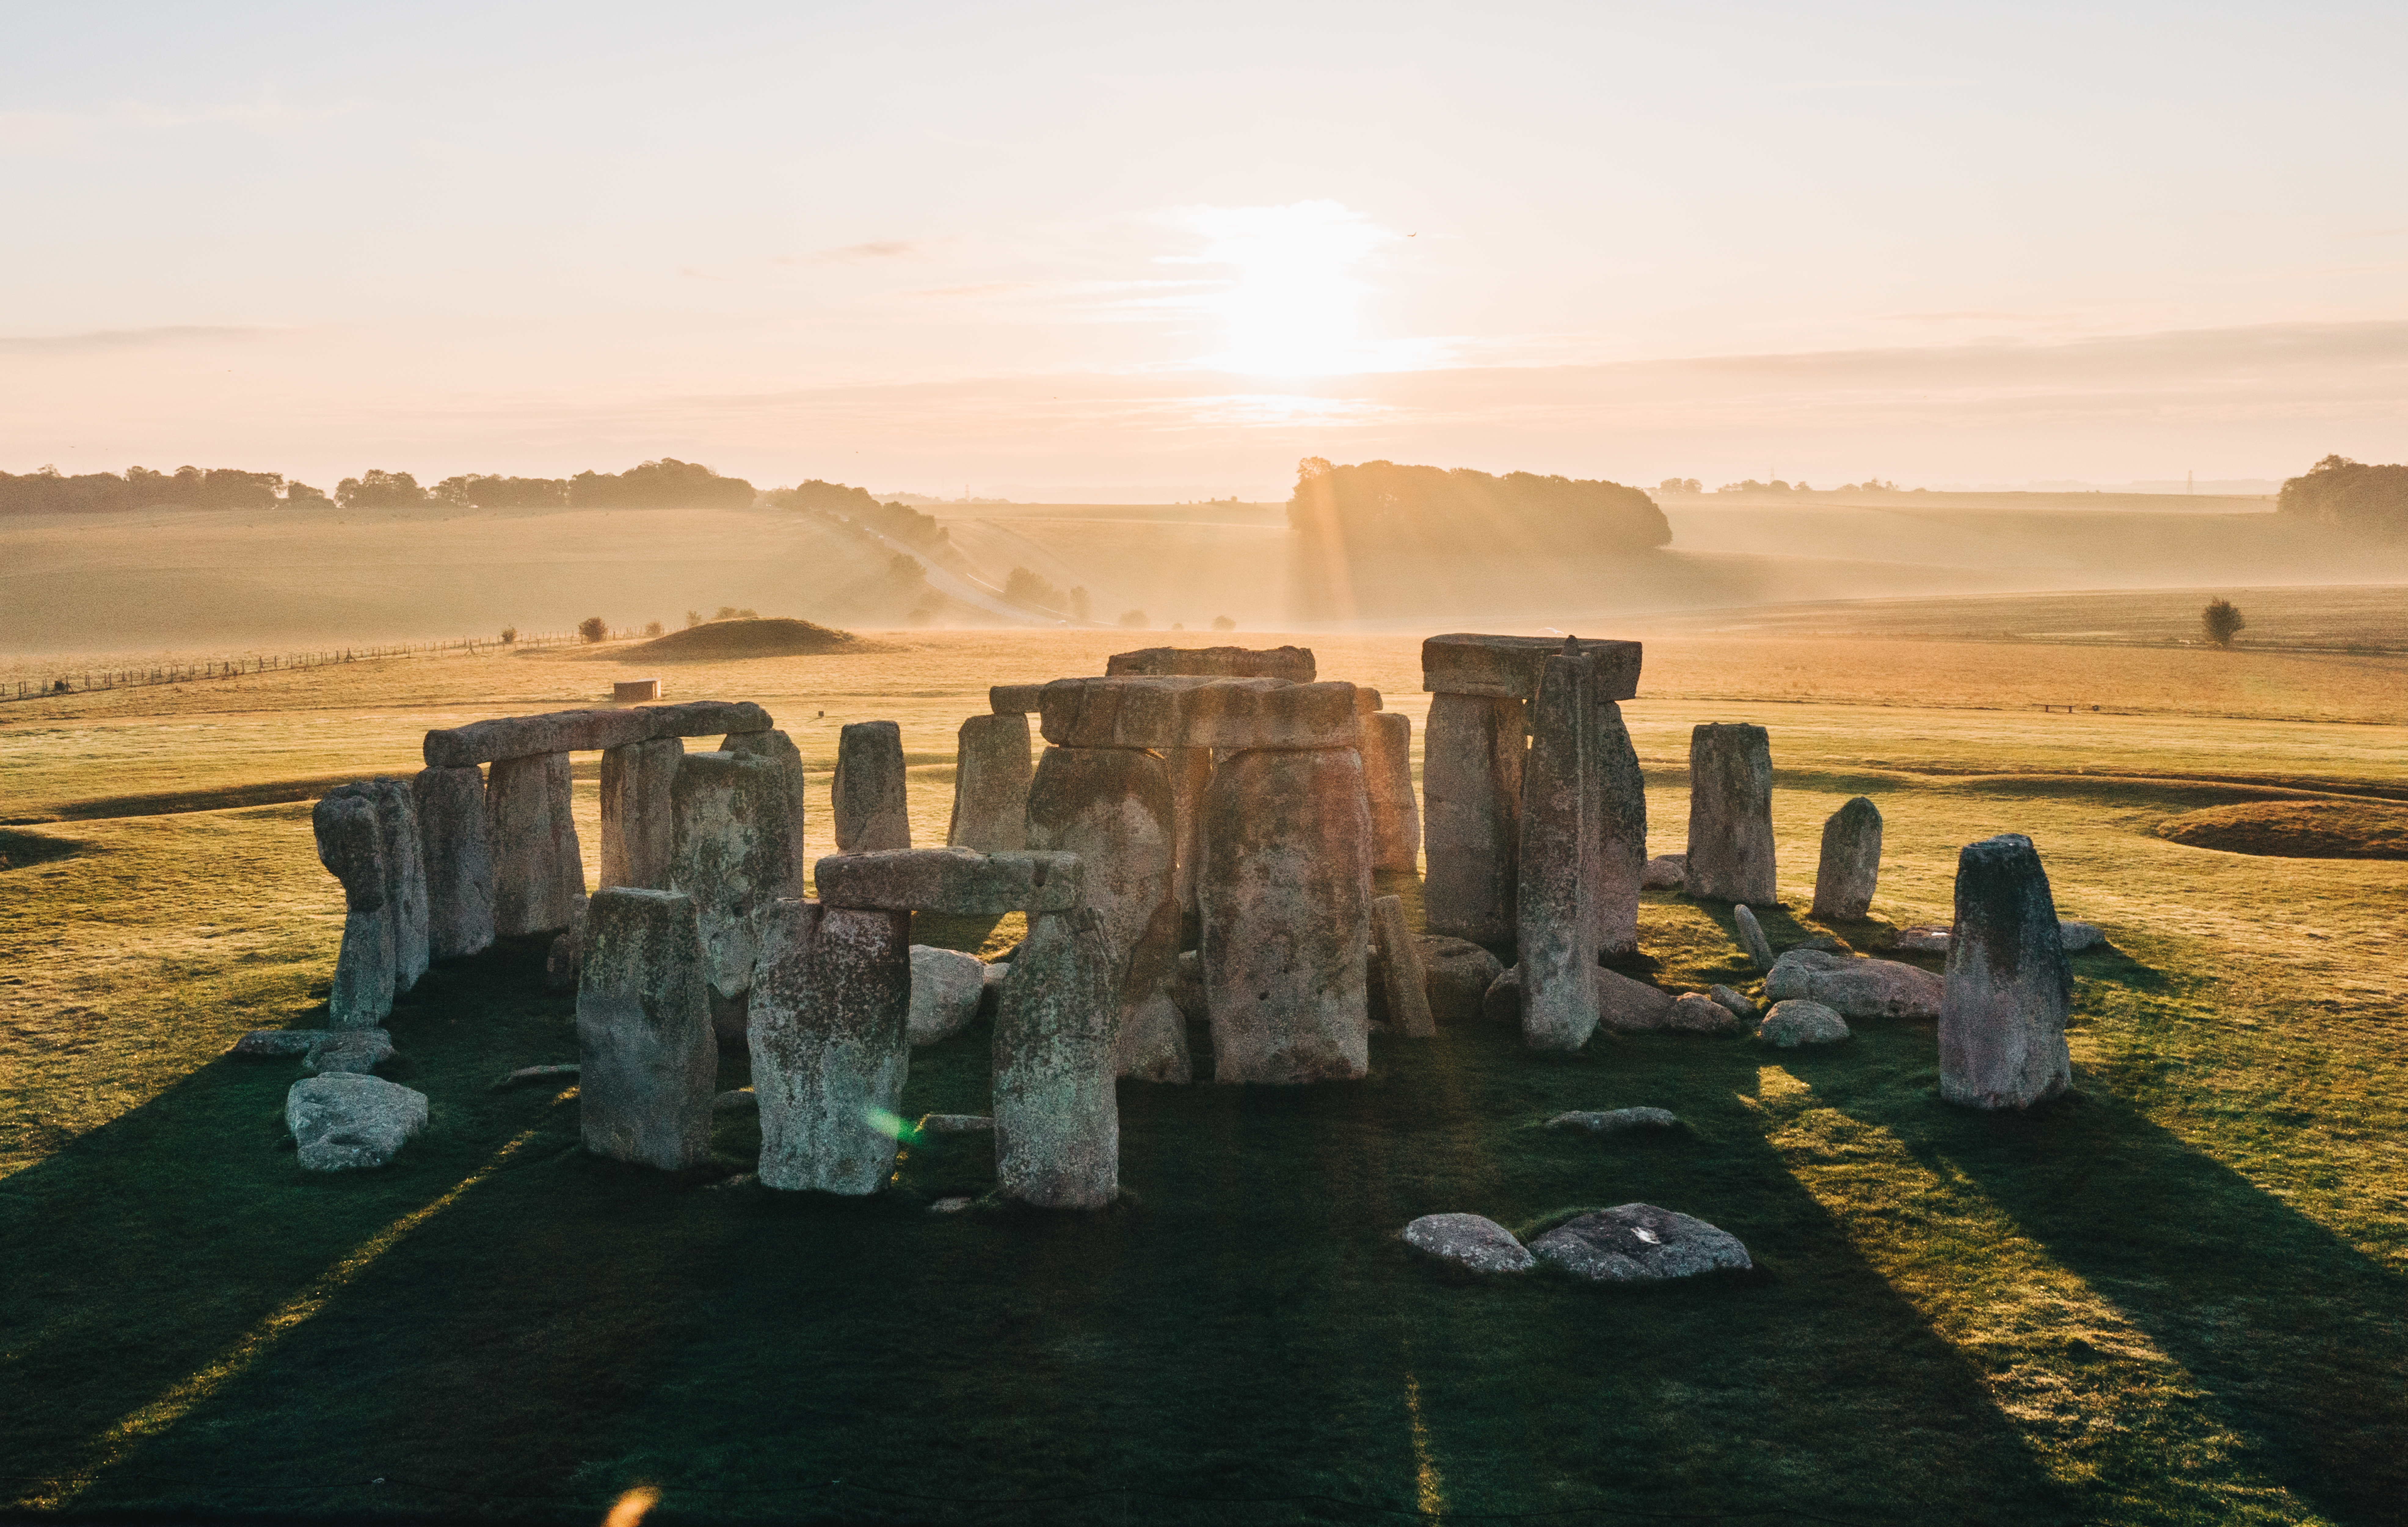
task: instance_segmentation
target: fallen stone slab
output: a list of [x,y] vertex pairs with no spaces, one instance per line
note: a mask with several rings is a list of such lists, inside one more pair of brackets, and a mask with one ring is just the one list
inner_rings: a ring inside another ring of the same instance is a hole
[[1355,748],[1362,729],[1351,684],[1338,683],[1292,684],[1277,679],[1114,678],[1068,678],[1048,683],[1039,700],[1043,738],[1058,746],[1155,750],[1186,747],[1240,750],[1262,748]]
[[1618,1032],[1643,1032],[1659,1030],[1671,1027],[1676,1002],[1672,995],[1646,983],[1600,968],[1595,972],[1600,1027]]
[[1653,1107],[1630,1107],[1602,1112],[1570,1112],[1557,1115],[1547,1121],[1547,1128],[1577,1131],[1596,1134],[1611,1134],[1643,1129],[1669,1129],[1678,1125],[1677,1116],[1668,1110]]
[[1193,676],[1242,679],[1269,678],[1308,684],[1316,679],[1316,663],[1312,650],[1286,644],[1274,649],[1248,649],[1230,645],[1194,649],[1160,647],[1112,655],[1108,659],[1106,672],[1111,677],[1154,676]]
[[908,1021],[910,1043],[915,1046],[935,1044],[961,1030],[974,1019],[985,983],[986,967],[976,957],[952,950],[914,944],[909,950],[911,967],[911,992]]
[[2106,936],[2100,926],[2092,923],[2061,919],[2059,923],[2060,944],[2066,953],[2086,951],[2104,944]]
[[250,1058],[288,1058],[305,1055],[312,1046],[322,1042],[335,1030],[315,1029],[278,1030],[266,1030],[249,1031],[228,1051],[231,1056]]
[[388,1030],[379,1028],[333,1030],[305,1052],[304,1069],[312,1074],[369,1073],[395,1055]]
[[1400,1234],[1405,1243],[1418,1250],[1480,1273],[1517,1273],[1529,1271],[1536,1263],[1530,1252],[1501,1226],[1484,1217],[1469,1214],[1439,1214],[1421,1217],[1408,1224]]
[[2065,1027],[2073,984],[2045,871],[2030,839],[2007,833],[1963,847],[1955,885],[1955,918],[1939,1015],[1940,1088],[1944,1100],[1981,1109],[2027,1108],[2064,1093],[2071,1079]]
[[373,1169],[387,1164],[428,1121],[428,1102],[423,1094],[374,1076],[355,1073],[334,1073],[308,1077],[294,1083],[287,1094],[286,1125],[296,1145],[300,1168],[323,1172]]
[[1664,1020],[1663,1029],[1674,1031],[1717,1034],[1739,1033],[1746,1027],[1738,1016],[1707,995],[1691,992],[1677,996]]
[[[1423,644],[1424,691],[1528,700],[1536,696],[1544,658],[1568,652],[1567,638],[1498,636],[1459,633],[1430,637]],[[1596,700],[1618,702],[1635,698],[1641,665],[1642,644],[1635,641],[1571,639],[1574,650],[1591,661]]]
[[1652,889],[1683,889],[1685,884],[1685,855],[1664,855],[1646,859],[1641,877],[1642,887]]
[[1414,939],[1426,975],[1426,988],[1431,1015],[1438,1023],[1468,1022],[1481,1017],[1484,999],[1505,967],[1498,958],[1475,943],[1445,935],[1417,935]]
[[423,759],[430,767],[457,768],[556,753],[602,750],[655,739],[768,730],[774,724],[769,714],[754,702],[695,701],[674,705],[603,710],[578,710],[480,721],[460,727],[427,731],[423,745]]
[[990,686],[989,695],[992,713],[1009,715],[1025,715],[1038,713],[1041,707],[1042,684],[1024,684]]
[[1733,918],[1737,941],[1752,961],[1760,969],[1769,970],[1774,962],[1774,956],[1767,937],[1751,909],[1743,904],[1734,904]]
[[961,1114],[929,1114],[922,1118],[917,1127],[924,1134],[940,1134],[992,1133],[995,1129],[995,1119],[990,1116]]
[[1824,1004],[1850,1019],[1883,1018],[1935,1018],[1941,1016],[1943,988],[1942,978],[1907,963],[1830,953],[1820,949],[1797,948],[1784,952],[1771,966],[1763,987],[1769,1001],[1803,998]]
[[1757,1016],[1757,1006],[1744,994],[1727,985],[1716,985],[1710,988],[1709,997],[1746,1023],[1754,1023]]
[[820,900],[826,905],[886,911],[918,911],[949,915],[996,915],[1014,911],[1041,912],[1065,910],[1078,902],[1084,887],[1085,870],[1078,854],[1042,849],[988,854],[959,848],[924,848],[853,853],[821,857],[813,872]]
[[533,1065],[517,1069],[503,1075],[493,1084],[493,1089],[497,1090],[528,1084],[577,1076],[580,1069],[577,1062]]
[[1724,1270],[1747,1270],[1753,1265],[1742,1242],[1705,1220],[1636,1202],[1583,1215],[1538,1237],[1529,1247],[1536,1256],[1592,1281],[1622,1283],[1661,1282]]
[[1757,1030],[1756,1038],[1768,1044],[1784,1048],[1842,1042],[1849,1038],[1851,1032],[1842,1016],[1822,1002],[1792,998],[1774,1002]]

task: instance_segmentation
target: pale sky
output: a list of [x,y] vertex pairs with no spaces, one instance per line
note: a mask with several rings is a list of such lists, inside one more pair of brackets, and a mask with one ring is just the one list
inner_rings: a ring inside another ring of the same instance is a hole
[[2328,451],[2390,462],[2408,452],[2408,9],[2399,4],[2112,6],[0,6],[0,470],[226,465],[288,471],[324,485],[367,468],[558,475],[668,454],[772,484],[815,475],[891,491],[1118,484],[1283,494],[1300,454],[1611,477],[1919,482],[2290,476]]

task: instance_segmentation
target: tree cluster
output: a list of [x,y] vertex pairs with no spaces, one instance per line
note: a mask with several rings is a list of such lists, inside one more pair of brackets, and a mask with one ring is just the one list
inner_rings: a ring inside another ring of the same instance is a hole
[[910,546],[932,552],[950,548],[950,536],[934,515],[922,513],[900,502],[879,503],[866,489],[810,479],[792,489],[774,490],[767,496],[769,502],[780,507],[837,515]]
[[35,473],[18,474],[0,473],[0,513],[86,512],[161,507],[232,510],[270,508],[288,502],[324,501],[322,491],[287,480],[280,474],[225,468],[205,469],[186,465],[170,473],[133,466],[122,475],[107,472],[67,475],[48,465]]
[[1023,567],[1014,567],[1008,575],[1004,588],[1005,598],[1013,602],[1052,613],[1068,615],[1081,621],[1088,620],[1091,607],[1089,592],[1082,586],[1064,590],[1040,574]]
[[2277,499],[2277,511],[2315,523],[2365,532],[2386,538],[2408,536],[2408,465],[2365,465],[2333,454],[2317,462],[2306,474],[2285,481]]
[[1379,461],[1336,467],[1321,457],[1301,461],[1297,484],[1287,508],[1289,524],[1311,542],[1365,550],[1382,548],[1440,555],[1528,549],[1559,555],[1635,554],[1662,547],[1670,541],[1670,523],[1643,491],[1616,483],[1517,472],[1497,476],[1467,468],[1447,469]]

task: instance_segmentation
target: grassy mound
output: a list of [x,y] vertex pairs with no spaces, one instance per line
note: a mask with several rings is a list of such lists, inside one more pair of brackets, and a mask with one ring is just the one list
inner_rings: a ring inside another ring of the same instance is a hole
[[2357,800],[2251,802],[2200,810],[2167,819],[2156,828],[2160,836],[2185,845],[2260,856],[2306,858],[2408,859],[2408,807]]
[[712,621],[652,640],[619,655],[674,661],[818,655],[843,651],[857,640],[852,633],[799,619],[779,617]]

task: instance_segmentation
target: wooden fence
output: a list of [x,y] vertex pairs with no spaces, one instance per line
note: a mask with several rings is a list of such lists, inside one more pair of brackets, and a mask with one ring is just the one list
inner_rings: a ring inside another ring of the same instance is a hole
[[[510,643],[491,638],[469,638],[437,641],[326,649],[282,655],[255,655],[135,668],[63,671],[47,680],[14,680],[0,688],[0,702],[154,684],[200,682],[322,667],[334,664],[430,654],[575,643],[582,639],[573,631],[518,634]],[[614,631],[614,638],[631,634]]]

